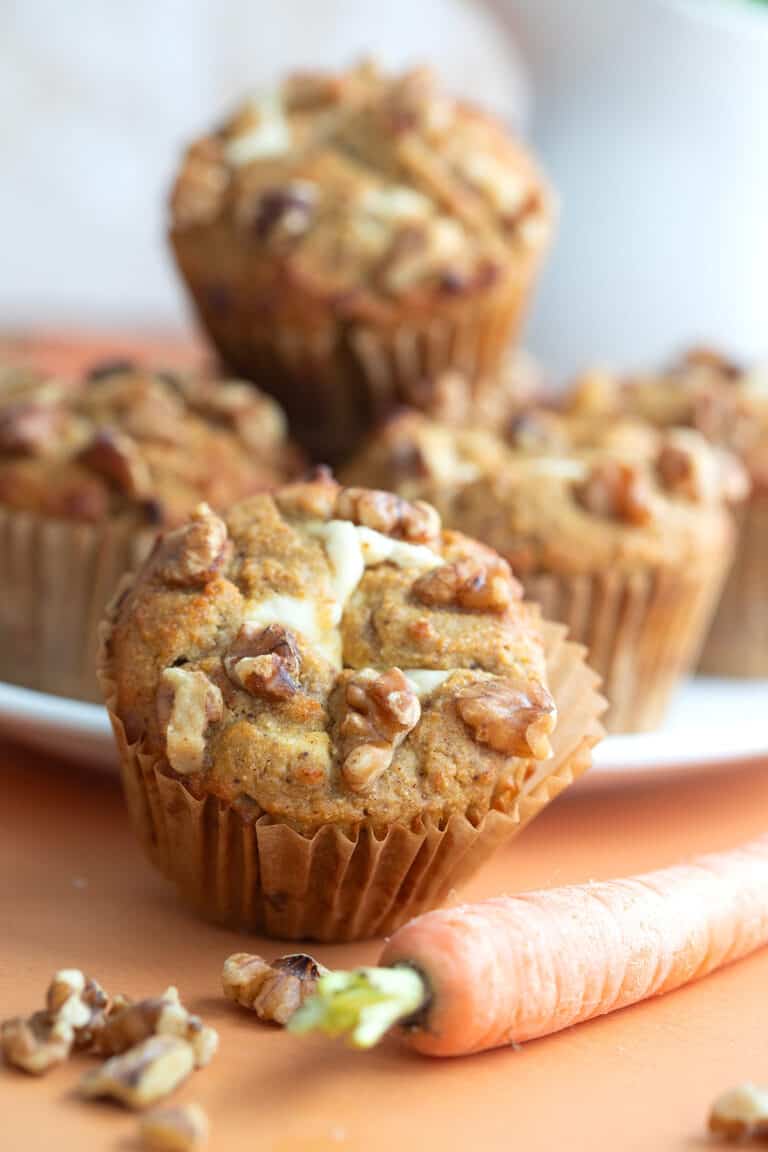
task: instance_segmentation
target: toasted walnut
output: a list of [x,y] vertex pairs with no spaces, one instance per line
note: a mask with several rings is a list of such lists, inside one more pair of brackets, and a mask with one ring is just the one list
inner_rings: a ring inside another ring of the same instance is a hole
[[620,520],[639,526],[647,524],[652,516],[651,496],[647,483],[634,466],[617,460],[604,460],[593,465],[586,479],[576,484],[574,490],[577,500],[591,515]]
[[505,613],[513,602],[522,598],[522,588],[513,577],[508,564],[502,558],[498,557],[490,560],[467,558],[435,568],[417,579],[413,586],[413,593],[422,603],[432,606],[455,606],[469,610]]
[[52,405],[34,401],[26,401],[9,405],[0,411],[0,453],[27,455],[37,455],[43,453],[52,442],[62,421],[62,413],[60,409]]
[[224,665],[228,675],[233,682],[255,696],[271,700],[286,700],[301,690],[297,680],[301,665],[300,655],[294,634],[279,624],[272,624],[264,628],[250,624],[244,624],[224,658]]
[[76,969],[65,969],[56,973],[47,991],[46,1003],[49,1013],[73,1027],[75,1048],[87,1048],[91,1045],[94,1035],[103,1025],[109,1004],[109,998],[98,982]]
[[80,1082],[81,1093],[87,1097],[110,1097],[131,1108],[139,1109],[147,1107],[171,1093],[191,1073],[196,1063],[191,1045],[184,1040],[172,1035],[154,1035],[122,1054],[113,1057],[100,1067],[86,1074]]
[[340,725],[341,749],[341,773],[346,784],[354,791],[363,791],[370,787],[390,764],[397,748],[420,720],[421,708],[417,694],[402,672],[397,667],[380,674],[368,669],[349,674],[344,689],[345,714]]
[[389,492],[350,487],[339,490],[336,501],[335,514],[338,518],[348,520],[386,535],[417,543],[433,542],[440,536],[441,524],[437,511],[430,505],[422,501],[409,502]]
[[768,1090],[748,1082],[721,1095],[715,1102],[709,1115],[709,1128],[712,1133],[733,1140],[768,1137]]
[[555,702],[546,688],[535,680],[521,686],[510,679],[480,680],[463,689],[457,699],[456,705],[459,716],[472,731],[476,740],[503,754],[540,760],[548,758],[551,754],[550,736],[556,726],[557,712]]
[[209,1124],[206,1114],[200,1106],[195,1104],[188,1104],[154,1110],[145,1116],[140,1125],[139,1134],[141,1145],[150,1152],[192,1152],[205,1146],[209,1135]]
[[171,1035],[187,1041],[193,1049],[196,1067],[201,1067],[209,1063],[218,1048],[218,1035],[214,1029],[203,1024],[199,1016],[189,1013],[180,1001],[177,989],[170,986],[161,996],[148,998],[135,1002],[124,1002],[110,1012],[102,1027],[94,1035],[93,1050],[101,1055],[119,1055],[154,1035]]
[[166,753],[170,766],[181,775],[199,771],[204,767],[206,746],[205,736],[209,726],[222,718],[224,705],[220,689],[201,671],[190,671],[180,667],[164,669],[157,692],[157,707],[158,721],[165,734]]
[[304,480],[284,486],[277,491],[274,496],[276,503],[283,514],[291,518],[329,520],[333,515],[340,487],[327,467],[319,466]]
[[101,429],[81,451],[78,456],[79,462],[102,477],[117,488],[120,492],[133,497],[147,497],[151,490],[151,475],[147,464],[134,440],[124,434],[113,429]]
[[284,1025],[307,998],[314,994],[319,976],[328,971],[308,954],[290,954],[269,963],[257,955],[238,953],[226,959],[222,974],[222,986],[227,998],[255,1012],[259,1019]]
[[172,585],[183,586],[203,585],[215,577],[227,561],[231,547],[225,522],[213,513],[207,504],[202,503],[195,509],[189,522],[176,530],[165,535],[159,544],[158,559],[160,574],[163,580]]
[[74,1041],[74,1030],[71,1024],[48,1011],[38,1011],[27,1019],[19,1017],[3,1021],[0,1027],[0,1049],[7,1063],[30,1074],[41,1075],[50,1068],[65,1061],[69,1057]]

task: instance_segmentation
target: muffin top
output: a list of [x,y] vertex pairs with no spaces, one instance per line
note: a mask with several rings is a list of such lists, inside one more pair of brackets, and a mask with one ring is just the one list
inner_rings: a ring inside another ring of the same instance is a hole
[[244,104],[219,130],[193,143],[185,157],[172,194],[172,230],[178,234],[223,223],[237,230],[239,246],[247,245],[279,262],[286,287],[306,297],[329,299],[342,312],[385,317],[400,307],[454,300],[503,286],[512,257],[541,247],[549,239],[552,212],[549,195],[528,153],[492,118],[445,94],[427,68],[391,77],[369,63],[339,74],[307,73],[290,74],[277,90]]
[[697,348],[690,351],[665,371],[623,377],[600,371],[586,373],[576,381],[565,397],[563,409],[574,434],[587,441],[598,430],[622,417],[641,418],[658,427],[683,425],[695,428],[712,442],[729,450],[743,461],[755,490],[768,490],[768,369],[756,367],[750,370],[708,348]]
[[522,416],[518,422],[519,447],[486,431],[449,429],[411,411],[386,424],[343,473],[348,482],[376,484],[385,475],[393,489],[409,498],[433,500],[449,527],[474,535],[499,551],[520,574],[555,570],[570,573],[602,571],[610,566],[628,571],[663,565],[678,565],[724,546],[732,531],[725,504],[744,497],[747,487],[744,471],[735,458],[709,444],[696,430],[685,428],[659,430],[634,420],[613,421],[588,448],[569,442],[567,422],[556,414],[535,411],[525,414],[527,434],[522,433]]
[[557,710],[549,691],[538,609],[525,603],[505,561],[477,542],[442,528],[435,509],[379,491],[342,487],[322,471],[314,479],[250,498],[220,518],[201,505],[187,524],[159,539],[151,557],[114,603],[104,649],[105,690],[128,735],[197,795],[214,794],[250,820],[265,816],[307,833],[330,821],[349,831],[363,823],[381,829],[397,821],[412,826],[462,813],[477,822],[492,808],[508,812],[539,760],[548,759]]
[[25,369],[0,371],[0,504],[56,518],[95,522],[114,517],[134,519],[138,525],[174,525],[180,523],[202,498],[220,507],[262,488],[275,485],[296,474],[300,463],[296,450],[287,442],[283,414],[273,401],[245,383],[213,381],[148,371],[123,362],[96,367],[88,377],[77,380],[48,379]]

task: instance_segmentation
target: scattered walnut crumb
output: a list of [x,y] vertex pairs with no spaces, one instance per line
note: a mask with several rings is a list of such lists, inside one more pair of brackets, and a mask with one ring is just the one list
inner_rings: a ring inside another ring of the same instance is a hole
[[768,1137],[768,1089],[757,1086],[750,1082],[746,1082],[718,1097],[712,1107],[709,1118],[709,1129],[712,1133],[735,1141],[747,1138],[763,1139]]
[[340,724],[341,750],[341,774],[348,787],[355,791],[366,791],[390,764],[397,748],[418,722],[421,714],[421,706],[417,695],[403,673],[396,667],[380,674],[368,669],[355,673],[345,673],[346,681],[343,688],[344,714]]
[[131,1108],[139,1109],[147,1107],[169,1094],[191,1073],[195,1066],[195,1057],[192,1046],[185,1040],[173,1035],[154,1035],[121,1054],[110,1058],[100,1067],[87,1073],[81,1080],[80,1091],[85,1097],[109,1097]]
[[173,1107],[156,1109],[146,1115],[140,1123],[139,1136],[142,1147],[152,1152],[194,1152],[207,1144],[209,1135],[209,1122],[206,1114],[199,1105],[192,1103]]
[[90,1048],[95,1033],[103,1026],[110,999],[98,983],[78,969],[64,969],[56,973],[46,993],[46,1005],[49,1013],[72,1027],[74,1031],[74,1046],[79,1049]]
[[308,954],[290,954],[269,963],[257,955],[238,953],[226,959],[222,973],[222,985],[226,997],[255,1012],[259,1019],[284,1025],[305,1000],[314,993],[318,979],[327,970]]
[[177,989],[171,985],[161,996],[148,998],[135,1002],[128,1001],[123,998],[113,1006],[102,1027],[94,1036],[94,1051],[101,1055],[116,1055],[124,1052],[153,1035],[171,1035],[186,1040],[192,1047],[197,1068],[209,1064],[218,1046],[218,1035],[214,1029],[203,1024],[199,1016],[189,1013],[180,1001]]

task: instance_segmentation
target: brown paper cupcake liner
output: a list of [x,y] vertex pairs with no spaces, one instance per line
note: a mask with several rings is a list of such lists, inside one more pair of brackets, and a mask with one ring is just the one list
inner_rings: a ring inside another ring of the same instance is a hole
[[737,513],[739,532],[734,561],[701,656],[699,670],[706,675],[729,677],[768,677],[768,493],[762,492],[754,495]]
[[316,460],[334,464],[351,454],[367,430],[398,407],[408,403],[432,413],[438,401],[430,386],[441,374],[454,369],[467,378],[467,411],[471,413],[475,388],[501,370],[506,354],[521,324],[542,255],[536,249],[520,257],[515,271],[508,273],[506,285],[490,295],[467,300],[463,307],[414,318],[407,324],[371,323],[308,311],[306,317],[265,324],[259,297],[249,298],[242,285],[223,294],[211,291],[204,270],[186,259],[178,244],[177,255],[201,321],[228,367],[270,391],[286,410],[293,433]]
[[602,722],[610,733],[652,730],[661,725],[672,694],[681,679],[695,666],[730,563],[731,549],[726,546],[719,555],[703,556],[699,565],[684,572],[664,569],[626,574],[617,571],[572,575],[541,574],[522,578],[526,597],[539,603],[546,618],[558,620],[567,626],[570,637],[586,646],[589,662],[602,679],[602,689],[610,706]]
[[154,865],[176,885],[183,899],[205,917],[219,923],[278,938],[346,941],[388,934],[410,918],[445,901],[453,889],[465,882],[499,846],[513,837],[590,765],[591,750],[603,733],[598,718],[604,707],[594,673],[586,666],[582,647],[564,641],[565,630],[546,624],[548,673],[560,714],[550,761],[542,762],[510,813],[490,812],[477,826],[458,814],[442,825],[425,822],[419,827],[392,826],[382,835],[365,826],[351,834],[329,824],[308,837],[265,816],[250,822],[215,797],[196,799],[181,781],[168,775],[165,765],[129,742],[116,711],[114,686],[103,668],[102,682],[120,756],[123,785],[133,826]]
[[95,525],[48,519],[29,513],[0,507],[0,680],[45,692],[83,700],[102,701],[96,673],[99,622],[121,576],[142,561],[152,544],[154,534],[117,522]]

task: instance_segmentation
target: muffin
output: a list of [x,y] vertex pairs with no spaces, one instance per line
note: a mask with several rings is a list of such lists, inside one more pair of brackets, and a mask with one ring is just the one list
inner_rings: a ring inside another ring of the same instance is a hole
[[412,412],[404,414],[384,427],[346,471],[347,482],[377,484],[384,475],[401,495],[434,501],[449,528],[470,533],[497,550],[509,563],[530,598],[540,603],[546,617],[567,623],[571,637],[588,646],[590,663],[601,676],[610,707],[605,726],[614,733],[651,729],[660,725],[675,684],[695,663],[731,559],[735,529],[726,504],[744,494],[745,480],[741,466],[690,429],[658,430],[637,422],[618,421],[604,432],[599,446],[581,447],[569,443],[567,424],[555,413],[530,413],[512,432],[518,446],[484,431],[445,429]]
[[194,142],[185,155],[172,193],[170,239],[177,263],[200,319],[226,364],[274,394],[287,411],[292,429],[315,459],[333,463],[351,452],[367,427],[403,402],[432,410],[434,383],[447,371],[461,372],[469,401],[501,369],[507,349],[516,334],[552,229],[552,199],[531,157],[495,120],[463,102],[448,98],[426,68],[391,77],[368,64],[341,74],[291,74],[277,90],[245,104],[217,130]]
[[457,533],[443,532],[435,509],[382,492],[341,487],[325,472],[315,479],[252,497],[218,517],[202,504],[187,524],[161,538],[137,577],[127,580],[109,610],[101,654],[102,682],[120,753],[125,790],[133,822],[152,859],[201,913],[220,922],[284,938],[351,939],[382,933],[439,901],[588,765],[602,703],[579,650],[541,621],[538,609],[525,603],[507,564],[489,549]]
[[0,374],[0,584],[0,680],[89,701],[101,699],[95,675],[97,625],[121,575],[146,555],[159,528],[179,524],[202,498],[217,507],[295,475],[301,461],[286,437],[283,417],[273,400],[238,382],[219,383],[146,371],[122,362],[98,366],[86,379],[52,380],[27,369],[4,368]]
[[734,561],[701,656],[699,669],[708,675],[725,676],[768,677],[768,470],[768,375],[765,370],[747,369],[707,349],[695,349],[665,372],[621,379],[593,375],[584,377],[572,391],[568,400],[569,418],[579,420],[585,432],[594,419],[603,423],[621,413],[633,413],[661,428],[680,423],[696,428],[712,442],[731,451],[744,463],[751,485],[750,497],[738,509],[739,534]]

